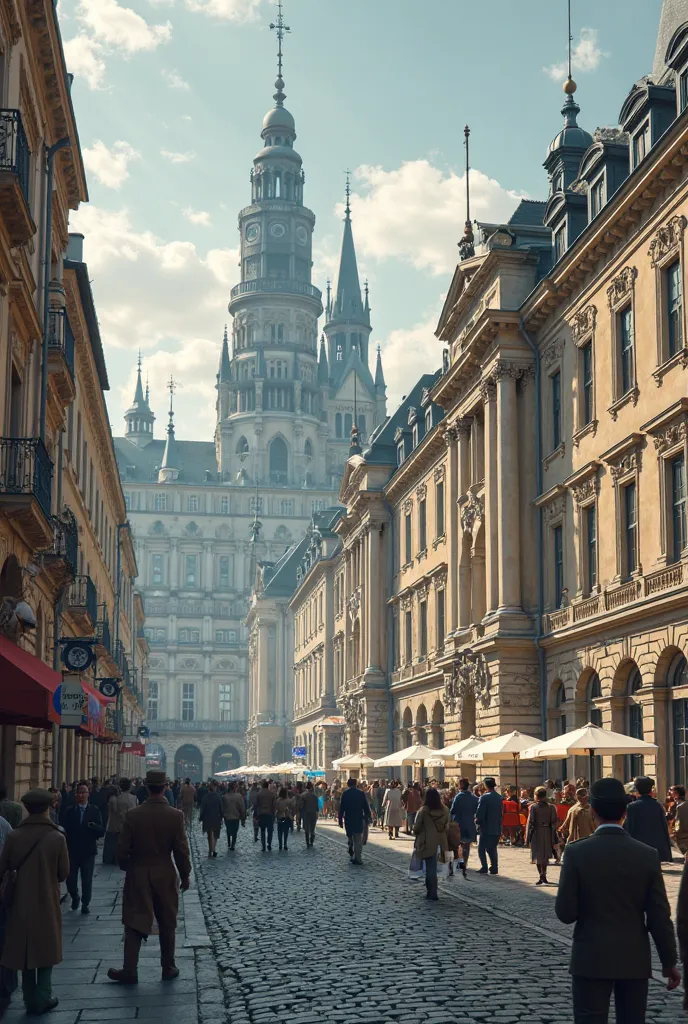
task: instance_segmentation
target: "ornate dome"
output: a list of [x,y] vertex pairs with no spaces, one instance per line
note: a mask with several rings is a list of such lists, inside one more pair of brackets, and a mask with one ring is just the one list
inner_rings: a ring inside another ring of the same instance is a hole
[[270,129],[273,130],[277,128],[281,128],[293,133],[295,132],[295,121],[293,116],[284,106],[276,106],[267,113],[263,120],[263,131]]
[[593,138],[589,132],[579,126],[576,119],[581,109],[570,94],[562,110],[565,120],[564,127],[554,138],[548,149],[548,157],[562,149],[576,149],[584,152],[593,143]]

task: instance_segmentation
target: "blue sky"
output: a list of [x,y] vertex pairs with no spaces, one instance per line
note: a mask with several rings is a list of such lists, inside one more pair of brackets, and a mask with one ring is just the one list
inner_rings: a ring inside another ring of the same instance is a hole
[[[354,229],[362,272],[370,278],[375,339],[382,344],[391,408],[416,376],[439,365],[442,350],[432,333],[454,265],[464,217],[463,125],[472,126],[473,216],[487,220],[506,218],[520,194],[544,199],[548,183],[541,164],[548,144],[559,128],[566,43],[566,0],[489,0],[480,4],[461,0],[285,0],[285,18],[292,31],[285,45],[286,106],[294,113],[306,177],[305,201],[317,216],[313,279],[321,288],[335,268],[340,238],[344,171],[352,168]],[[83,232],[111,380],[109,409],[116,434],[131,394],[137,349],[142,348],[161,434],[164,427],[164,381],[172,372],[183,384],[176,398],[178,436],[210,440],[214,423],[214,382],[229,289],[238,280],[236,212],[249,202],[249,170],[260,143],[261,120],[273,102],[276,42],[268,27],[277,9],[265,0],[60,0],[60,18],[90,190],[90,203],[72,217],[71,228]],[[583,127],[616,124],[622,102],[634,81],[651,70],[661,0],[573,0],[575,71]]]

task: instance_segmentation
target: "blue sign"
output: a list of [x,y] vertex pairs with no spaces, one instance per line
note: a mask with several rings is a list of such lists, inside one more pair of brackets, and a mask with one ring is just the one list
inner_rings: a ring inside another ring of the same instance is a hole
[[307,752],[305,747],[301,746],[297,747],[295,745],[292,749],[292,756],[298,758],[305,758]]

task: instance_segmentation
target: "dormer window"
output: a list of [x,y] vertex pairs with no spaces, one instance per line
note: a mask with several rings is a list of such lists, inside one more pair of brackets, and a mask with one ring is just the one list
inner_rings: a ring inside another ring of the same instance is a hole
[[417,447],[420,439],[419,431],[419,427],[417,423],[412,427],[412,444],[413,448]]
[[564,225],[555,232],[554,239],[555,262],[558,262],[564,255],[566,251],[566,226]]
[[425,421],[425,429],[427,434],[432,428],[432,408],[430,407],[426,410]]
[[591,184],[589,192],[590,200],[590,219],[595,218],[601,211],[604,205],[604,176],[602,176]]
[[405,456],[405,448],[404,443],[402,440],[397,446],[397,465],[401,466],[404,460]]
[[552,182],[552,194],[563,191],[563,171],[558,171],[554,176]]
[[688,107],[688,67],[681,72],[679,79],[679,87],[678,94],[679,92],[680,113]]
[[650,127],[649,120],[646,120],[639,130],[633,137],[633,162],[634,168],[638,166],[646,156],[650,147]]

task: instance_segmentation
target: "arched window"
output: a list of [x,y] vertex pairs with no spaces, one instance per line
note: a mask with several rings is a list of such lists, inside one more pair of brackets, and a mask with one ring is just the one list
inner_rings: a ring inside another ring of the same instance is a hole
[[678,695],[672,693],[673,741],[674,769],[672,782],[686,786],[688,782],[688,700],[683,696],[688,686],[688,664],[684,655],[680,652],[675,655],[670,665],[667,676],[668,685],[675,691],[680,690]]
[[[642,740],[644,736],[643,721],[643,709],[641,704],[635,699],[635,695],[641,688],[643,684],[641,675],[638,667],[634,666],[629,675],[626,688],[627,704],[627,713],[626,728],[629,736]],[[628,759],[626,778],[632,779],[644,774],[644,757],[640,755],[631,755]]]
[[358,416],[358,425],[359,433],[362,439],[366,436],[366,416],[362,414]]
[[313,447],[310,439],[306,439],[304,446],[304,454],[307,459],[313,459]]
[[344,435],[347,439],[350,436],[353,422],[351,413],[346,413],[344,421]]
[[[593,702],[602,696],[600,679],[596,671],[591,677],[588,683],[587,697],[588,709],[588,718],[591,723],[600,727],[602,726],[602,713],[600,708],[596,706]],[[592,773],[593,777],[589,780],[591,784],[598,779],[602,777],[602,760],[601,756],[595,756],[593,760]]]
[[338,412],[335,416],[335,436],[340,439],[343,436],[342,431],[342,414]]
[[275,437],[270,444],[269,453],[269,465],[270,479],[272,483],[287,483],[288,477],[288,450],[285,441],[279,437]]

